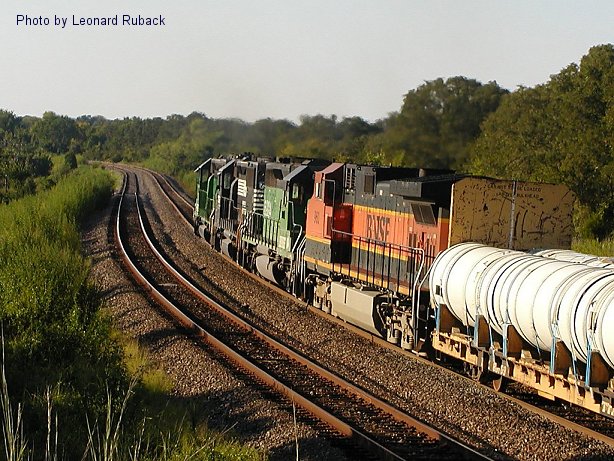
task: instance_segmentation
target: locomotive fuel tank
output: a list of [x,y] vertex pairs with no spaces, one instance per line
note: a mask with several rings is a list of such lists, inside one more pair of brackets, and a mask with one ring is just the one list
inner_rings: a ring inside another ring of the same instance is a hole
[[376,290],[370,290],[363,287],[359,288],[338,282],[332,282],[330,288],[330,297],[332,304],[332,314],[348,322],[374,334],[380,336],[385,336],[385,330],[384,320],[381,313],[382,304],[386,302],[388,297]]

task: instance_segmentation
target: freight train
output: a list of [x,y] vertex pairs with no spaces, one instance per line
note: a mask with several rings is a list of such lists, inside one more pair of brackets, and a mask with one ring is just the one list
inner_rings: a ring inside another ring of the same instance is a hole
[[[531,336],[520,325],[532,325],[534,314],[543,317],[539,328],[551,330],[553,323],[535,307],[519,307],[512,314],[527,317],[514,324],[507,299],[493,307],[478,304],[479,288],[492,297],[501,293],[500,281],[513,281],[519,273],[506,274],[510,258],[528,258],[560,264],[575,265],[524,252],[538,248],[568,249],[571,243],[573,195],[565,186],[503,180],[458,174],[453,171],[363,165],[312,160],[258,158],[250,154],[232,158],[210,158],[197,168],[197,191],[194,212],[194,230],[215,248],[239,264],[314,306],[408,350],[460,359],[475,378],[492,380],[497,389],[509,378],[534,386],[543,395],[566,400],[605,414],[612,414],[609,398],[613,366],[591,354],[578,356],[579,348],[570,350],[558,332]],[[513,285],[519,306],[534,306],[543,290]],[[519,264],[520,273],[533,267]],[[590,374],[591,366],[600,369]]]

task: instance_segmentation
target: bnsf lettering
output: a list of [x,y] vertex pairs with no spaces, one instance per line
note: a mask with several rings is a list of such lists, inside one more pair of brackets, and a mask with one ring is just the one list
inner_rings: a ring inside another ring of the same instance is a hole
[[389,235],[390,219],[389,217],[373,215],[367,214],[367,233],[366,231],[367,238],[384,241],[386,241]]

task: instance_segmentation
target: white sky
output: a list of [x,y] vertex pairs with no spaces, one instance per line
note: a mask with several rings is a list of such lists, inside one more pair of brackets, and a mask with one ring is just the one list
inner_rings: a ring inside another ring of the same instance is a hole
[[[0,107],[22,115],[40,115],[47,110],[73,117],[86,114],[115,118],[127,116],[153,117],[202,111],[211,117],[240,117],[250,122],[263,117],[296,119],[302,114],[336,114],[340,117],[357,115],[373,121],[401,108],[403,95],[427,80],[461,75],[485,82],[495,80],[506,89],[541,84],[571,62],[578,62],[591,46],[614,42],[614,1],[464,0],[216,0],[0,0]],[[110,16],[126,14],[149,16],[164,15],[167,26],[157,27],[16,26],[17,14],[49,17],[53,24],[54,15],[69,17]]]

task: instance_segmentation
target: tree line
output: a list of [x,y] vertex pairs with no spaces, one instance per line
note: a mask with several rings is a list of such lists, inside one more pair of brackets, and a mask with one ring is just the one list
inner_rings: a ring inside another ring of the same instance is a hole
[[591,48],[578,64],[571,64],[542,84],[532,88],[521,87],[511,92],[492,82],[484,84],[474,79],[461,76],[428,81],[405,94],[399,110],[378,121],[371,122],[357,116],[339,118],[334,115],[303,115],[297,123],[286,120],[263,119],[250,123],[237,119],[213,119],[200,112],[145,119],[136,117],[113,120],[87,115],[74,119],[47,111],[42,117],[19,117],[10,112],[0,110],[0,170],[7,190],[22,188],[25,194],[37,184],[23,188],[26,179],[48,175],[50,155],[82,155],[85,159],[138,162],[182,177],[211,155],[255,152],[261,155],[334,159],[338,161],[457,169],[464,172],[516,179],[566,183],[578,196],[577,228],[581,234],[602,238],[614,232],[614,185],[611,178],[614,165],[611,149],[614,126],[614,46],[607,44]]

